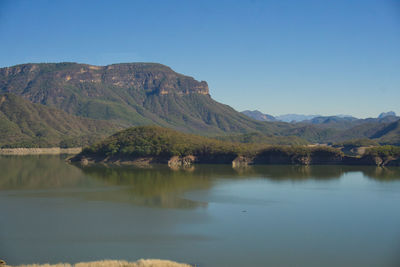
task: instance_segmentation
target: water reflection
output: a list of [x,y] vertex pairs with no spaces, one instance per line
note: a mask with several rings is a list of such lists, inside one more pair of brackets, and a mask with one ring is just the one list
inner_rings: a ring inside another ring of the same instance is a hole
[[188,209],[207,206],[207,203],[187,199],[183,196],[185,192],[199,190],[208,190],[212,188],[217,179],[266,179],[276,182],[301,182],[309,180],[327,181],[328,180],[339,179],[345,174],[351,172],[360,172],[366,177],[382,182],[400,180],[400,168],[396,167],[388,168],[381,168],[370,166],[254,166],[235,169],[227,165],[198,165],[189,169],[181,169],[173,170],[165,166],[159,166],[143,169],[131,167],[114,167],[96,166],[80,168],[66,163],[65,158],[57,156],[2,156],[0,160],[0,190],[7,190],[15,193],[23,191],[24,196],[57,197],[79,197],[91,201],[104,201],[123,202],[152,207]]
[[39,156],[0,156],[0,190],[39,190],[59,188],[86,186],[93,186],[95,181],[91,179],[84,179],[81,170],[66,163],[64,156],[52,156],[43,155]]
[[94,167],[87,167],[82,169],[84,174],[100,182],[104,185],[111,186],[120,186],[124,188],[120,191],[124,193],[119,196],[119,201],[130,201],[140,205],[151,206],[155,206],[165,208],[192,208],[202,206],[206,206],[206,203],[195,202],[181,197],[184,192],[194,190],[204,190],[209,189],[212,185],[211,176],[187,170],[178,170],[174,171],[165,166],[157,166],[156,168],[146,169],[123,167],[118,167],[110,168],[102,166],[96,166]]
[[331,165],[300,166],[292,165],[285,166],[279,165],[273,166],[252,166],[242,169],[244,170],[239,169],[238,174],[242,176],[247,176],[251,175],[265,178],[277,181],[284,181],[288,180],[292,181],[315,180],[322,180],[339,179],[347,173],[356,172],[361,172],[365,178],[366,177],[382,182],[400,180],[400,167],[386,167],[364,166],[353,166]]
[[398,266],[399,231],[400,219],[397,211],[400,198],[400,168],[386,168],[343,166],[255,166],[238,169],[221,165],[201,165],[185,170],[172,170],[165,166],[142,169],[127,167],[109,168],[102,166],[82,168],[66,163],[63,157],[51,156],[35,156],[31,157],[0,157],[0,215],[0,247],[0,254],[8,263],[17,264],[39,262],[74,262],[108,258],[135,260],[139,258],[167,258],[196,264],[200,266],[247,266],[251,260],[253,266]]

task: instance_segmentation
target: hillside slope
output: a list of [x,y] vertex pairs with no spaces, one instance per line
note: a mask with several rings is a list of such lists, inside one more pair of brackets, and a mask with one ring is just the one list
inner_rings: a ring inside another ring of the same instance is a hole
[[390,123],[376,132],[370,137],[377,140],[378,140],[379,143],[387,145],[387,144],[400,145],[400,120],[397,120],[397,121]]
[[56,109],[47,107],[39,104],[34,104],[20,97],[10,94],[2,94],[0,97],[0,147],[35,147],[39,146],[43,147],[50,146],[79,146],[88,144],[121,128],[109,122],[77,117]]

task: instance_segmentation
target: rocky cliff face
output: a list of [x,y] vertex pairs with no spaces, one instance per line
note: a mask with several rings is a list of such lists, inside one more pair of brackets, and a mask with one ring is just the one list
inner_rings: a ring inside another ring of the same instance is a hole
[[103,96],[105,92],[100,87],[109,87],[140,91],[149,94],[163,95],[175,93],[179,95],[196,94],[209,95],[209,88],[205,81],[197,81],[191,77],[185,76],[177,73],[168,67],[160,64],[150,63],[129,63],[104,66],[93,66],[84,64],[70,63],[58,63],[54,64],[24,64],[0,69],[0,89],[4,92],[10,92],[23,95],[26,98],[34,102],[45,103],[50,101],[56,103],[64,101],[70,88],[76,88],[80,89],[80,93],[88,97],[98,97]]

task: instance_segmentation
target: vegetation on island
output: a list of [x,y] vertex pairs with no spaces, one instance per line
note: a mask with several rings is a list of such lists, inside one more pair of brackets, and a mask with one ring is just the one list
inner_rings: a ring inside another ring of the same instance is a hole
[[343,157],[343,153],[339,150],[331,147],[323,146],[298,146],[266,145],[250,143],[238,143],[223,141],[191,134],[182,133],[171,129],[154,126],[140,126],[130,128],[119,132],[111,136],[100,142],[85,148],[77,158],[87,157],[104,159],[113,157],[120,158],[134,158],[153,157],[161,159],[169,159],[174,156],[182,157],[189,156],[196,156],[197,162],[204,163],[230,163],[235,159],[239,157],[244,157],[255,162],[274,163],[301,163],[304,161],[308,162],[310,157],[331,158]]
[[333,144],[333,147],[342,147],[351,149],[352,148],[364,147],[375,146],[379,146],[379,144],[377,141],[365,138],[360,138],[362,139],[353,139],[342,142],[340,142]]
[[235,142],[240,143],[253,143],[260,144],[281,145],[296,145],[294,146],[303,145],[307,145],[311,143],[306,140],[296,136],[283,136],[263,134],[259,132],[250,132],[252,133],[237,134],[229,135],[225,135],[214,137],[217,139],[223,141]]
[[174,156],[183,156],[194,155],[199,156],[203,155],[214,156],[231,155],[236,156],[240,153],[254,149],[254,146],[248,146],[238,143],[225,142],[192,134],[186,134],[171,129],[155,126],[137,126],[121,131],[111,136],[100,142],[85,148],[82,152],[83,155],[112,156],[147,157],[159,157],[168,158]]
[[391,157],[400,157],[400,147],[398,146],[385,145],[383,146],[378,146],[366,149],[365,155],[373,156],[376,157],[380,157],[385,159]]

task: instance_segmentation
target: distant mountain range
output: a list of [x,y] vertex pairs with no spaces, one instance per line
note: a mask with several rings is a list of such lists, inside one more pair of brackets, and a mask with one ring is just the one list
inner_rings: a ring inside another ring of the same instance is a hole
[[223,139],[245,142],[261,142],[281,144],[326,143],[358,138],[370,138],[387,143],[398,143],[398,118],[391,113],[384,113],[378,118],[367,119],[363,120],[347,116],[287,115],[274,117],[257,111],[238,112],[229,106],[220,103],[212,99],[207,83],[175,72],[169,67],[154,63],[129,63],[100,66],[72,63],[41,63],[37,64],[24,64],[0,69],[0,146],[50,146],[59,145],[72,146],[92,142],[119,129],[139,125],[157,125],[185,132],[217,137]]
[[397,117],[393,111],[381,113],[377,118],[360,119],[347,115],[325,116],[292,114],[273,117],[273,116],[256,111],[245,111],[241,113],[256,119],[262,120],[266,115],[270,121],[279,121],[280,117],[290,121],[294,128],[285,132],[288,135],[299,136],[312,142],[341,142],[354,139],[373,139],[383,144],[400,144],[400,132],[399,123],[400,117]]
[[291,123],[294,122],[298,122],[306,120],[309,120],[319,116],[321,115],[312,115],[294,114],[283,114],[285,115],[280,115],[275,117],[276,120],[278,121],[282,121]]
[[[241,112],[245,115],[253,119],[260,121],[279,121],[293,123],[308,121],[312,123],[320,123],[326,120],[338,120],[343,119],[349,121],[356,120],[358,119],[350,115],[342,115],[344,114],[329,116],[315,115],[293,114],[286,114],[277,116],[273,116],[268,114],[265,114],[257,110],[249,111],[251,110],[246,110]],[[387,117],[397,117],[395,112],[390,111],[388,112],[383,112],[377,117],[380,119]]]

